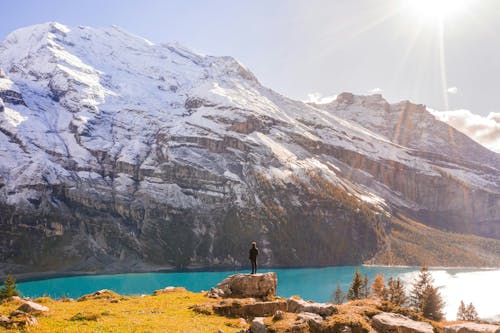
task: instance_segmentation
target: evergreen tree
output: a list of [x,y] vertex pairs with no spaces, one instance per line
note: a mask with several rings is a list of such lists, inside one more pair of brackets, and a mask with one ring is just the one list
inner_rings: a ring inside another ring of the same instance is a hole
[[348,299],[351,300],[361,299],[363,291],[362,290],[363,284],[363,280],[360,273],[358,269],[356,269],[356,271],[354,275],[353,276],[353,280],[351,285],[348,291],[347,296]]
[[433,279],[427,267],[423,266],[420,271],[417,279],[414,283],[412,288],[410,292],[410,306],[419,312],[423,312],[425,293],[433,283]]
[[387,289],[385,293],[385,297],[384,299],[388,301],[397,306],[401,306],[405,304],[407,302],[407,298],[405,288],[399,277],[395,281],[391,276],[388,281],[388,285]]
[[457,320],[461,320],[463,321],[467,320],[466,317],[466,307],[462,299],[461,302],[457,312],[457,316],[456,318]]
[[337,288],[336,289],[333,293],[332,298],[332,302],[335,304],[341,304],[344,302],[345,298],[344,292],[342,290],[339,284],[337,284]]
[[376,274],[374,281],[371,287],[372,293],[375,298],[380,300],[385,299],[386,290],[385,286],[384,275],[382,274]]
[[2,300],[9,297],[16,296],[20,296],[20,294],[18,290],[17,291],[16,281],[12,275],[13,274],[9,274],[3,284],[2,288],[0,288],[0,300]]
[[437,288],[436,288],[431,285],[424,291],[423,299],[422,304],[423,304],[422,313],[424,317],[433,320],[438,321],[442,320],[444,315],[442,311],[444,307],[444,303],[439,292]]
[[478,314],[473,304],[471,303],[469,303],[465,310],[465,320],[470,321],[477,321],[479,318]]
[[369,279],[367,274],[365,274],[363,284],[363,290],[364,298],[369,298],[370,296],[370,288]]
[[443,315],[442,311],[444,306],[444,303],[438,289],[433,286],[433,279],[427,267],[423,266],[420,271],[417,279],[414,283],[410,295],[410,305],[417,311],[423,314],[426,318],[438,321],[442,319]]

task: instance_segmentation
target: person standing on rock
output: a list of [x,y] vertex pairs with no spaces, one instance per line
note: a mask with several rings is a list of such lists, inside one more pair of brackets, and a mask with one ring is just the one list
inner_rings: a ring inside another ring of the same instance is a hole
[[259,252],[256,246],[256,242],[252,242],[252,246],[250,250],[249,251],[249,258],[251,262],[252,268],[252,273],[250,274],[256,274],[257,272],[257,260],[258,252]]

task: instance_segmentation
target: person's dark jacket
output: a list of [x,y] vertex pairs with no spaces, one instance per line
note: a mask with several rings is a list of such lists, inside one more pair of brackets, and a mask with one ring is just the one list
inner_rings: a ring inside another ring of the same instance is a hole
[[255,261],[257,259],[258,253],[258,249],[256,248],[251,248],[249,252],[249,259]]

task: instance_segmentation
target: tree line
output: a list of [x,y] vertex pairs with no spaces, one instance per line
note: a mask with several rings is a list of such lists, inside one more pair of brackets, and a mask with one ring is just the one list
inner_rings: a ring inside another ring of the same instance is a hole
[[[363,276],[357,268],[347,293],[345,294],[338,283],[336,290],[332,293],[332,302],[338,304],[343,303],[346,299],[350,301],[353,300],[370,298],[388,302],[394,306],[401,307],[408,307],[419,313],[425,318],[437,321],[444,319],[443,309],[445,304],[439,291],[439,288],[434,286],[434,281],[431,274],[426,266],[422,266],[416,279],[411,286],[408,295],[404,285],[400,278],[393,279],[391,276],[386,283],[383,274],[376,274],[373,282],[370,286],[367,274]],[[462,301],[457,312],[457,320],[470,321],[475,321],[479,319],[478,314],[472,302],[468,306]]]

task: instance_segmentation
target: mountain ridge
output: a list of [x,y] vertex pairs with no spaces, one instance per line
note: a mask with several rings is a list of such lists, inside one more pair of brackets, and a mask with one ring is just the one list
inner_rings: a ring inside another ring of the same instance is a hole
[[[292,100],[261,85],[252,73],[231,57],[202,56],[174,44],[155,44],[117,28],[68,27],[57,23],[49,23],[15,31],[0,44],[0,66],[1,128],[0,203],[1,218],[0,263],[23,270],[103,270],[114,265],[126,267],[131,263],[184,269],[193,266],[215,267],[245,264],[246,243],[258,239],[267,265],[326,265],[358,263],[374,258],[391,240],[391,216],[398,212],[437,229],[500,239],[500,154],[491,153],[473,141],[453,132],[460,139],[451,148],[452,155],[443,151],[448,133],[428,141],[424,129],[414,130],[408,120],[417,114],[431,122],[424,107],[409,103],[387,104],[379,97],[342,94],[335,102],[320,106]],[[379,104],[395,115],[389,125],[360,123],[367,110],[380,115]],[[46,253],[59,252],[59,258],[47,258]],[[441,122],[446,132],[455,130]],[[401,114],[405,120],[395,129]],[[351,99],[361,103],[345,103]]]

